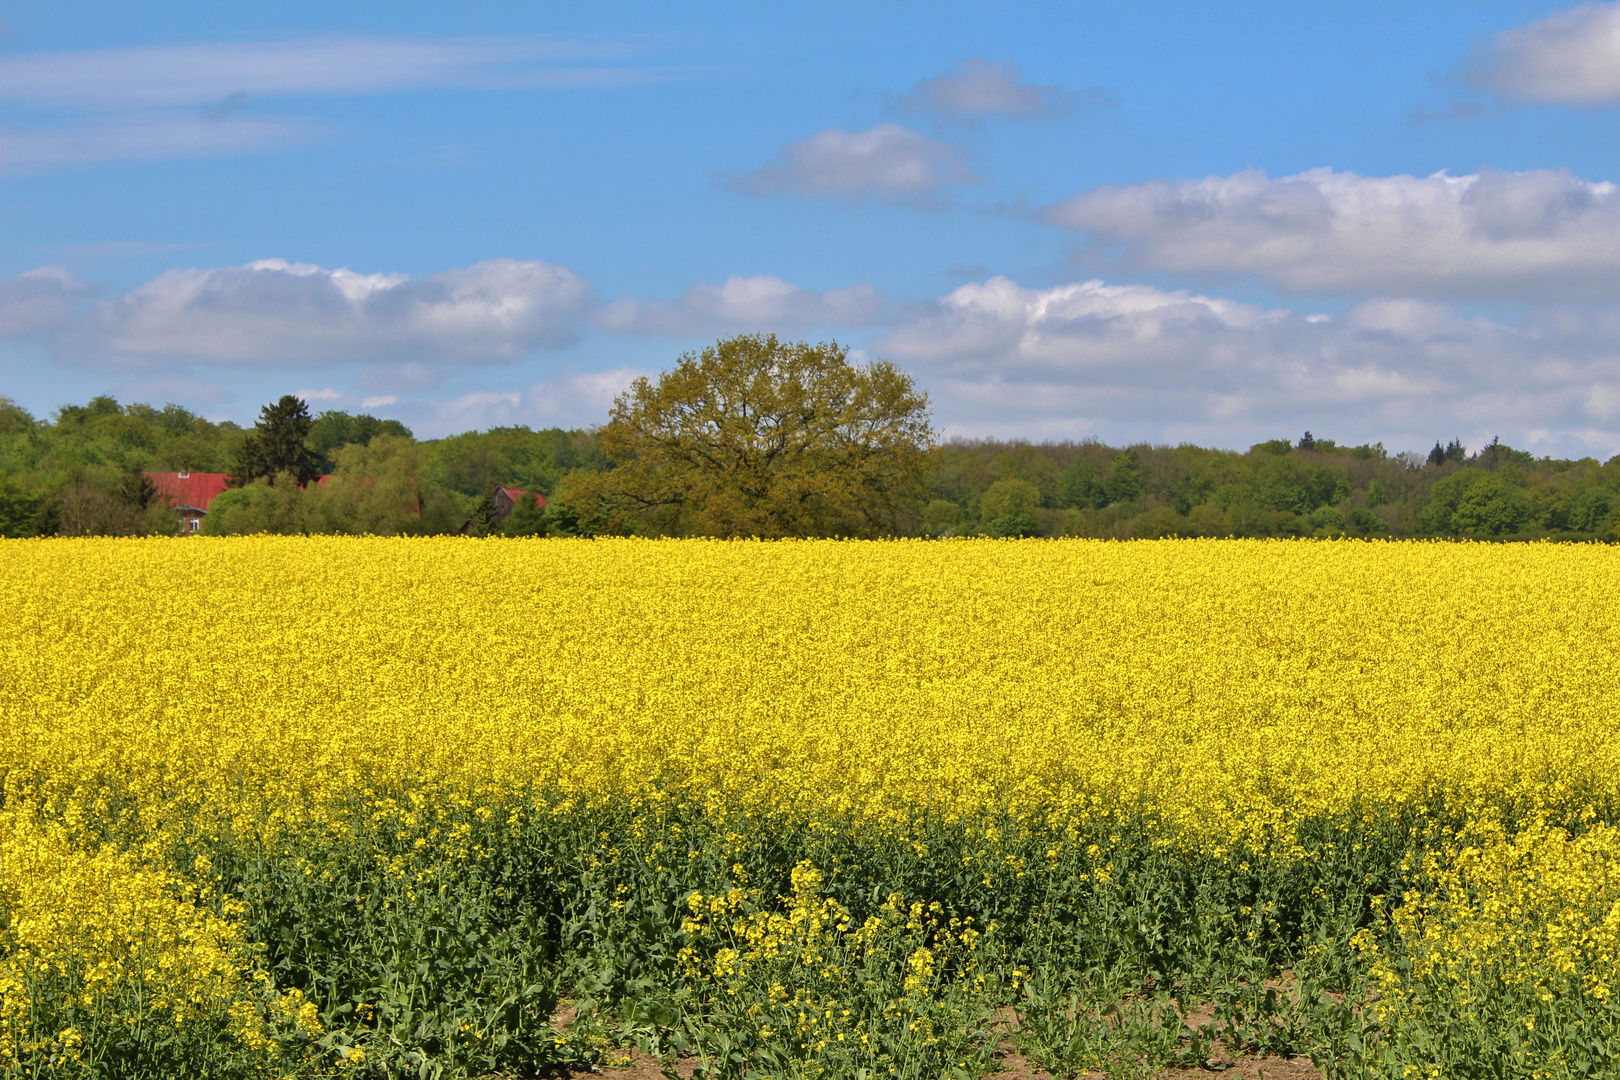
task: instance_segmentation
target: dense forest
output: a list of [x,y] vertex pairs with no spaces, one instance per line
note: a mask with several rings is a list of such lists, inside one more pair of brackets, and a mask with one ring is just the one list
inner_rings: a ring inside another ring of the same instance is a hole
[[[1346,446],[1309,434],[1265,442],[1241,452],[1184,445],[1111,447],[1095,442],[947,441],[938,448],[926,498],[919,498],[905,530],[915,535],[1072,536],[1110,537],[1243,536],[1460,537],[1507,540],[1612,540],[1620,500],[1620,461],[1543,459],[1496,442],[1471,451],[1455,440],[1437,444],[1427,455],[1389,453],[1381,444]],[[332,479],[319,485],[258,480],[219,496],[204,523],[203,532],[365,532],[387,534],[454,532],[525,534],[591,534],[593,523],[570,511],[570,482],[612,469],[592,431],[504,427],[421,441],[397,421],[330,411],[312,417],[304,439],[312,472]],[[157,494],[145,472],[236,472],[255,430],[205,419],[174,404],[159,408],[98,397],[84,405],[63,406],[47,421],[0,397],[0,536],[175,533],[176,516]],[[552,500],[544,510],[524,507],[503,521],[490,513],[490,496],[498,484],[540,493]]]

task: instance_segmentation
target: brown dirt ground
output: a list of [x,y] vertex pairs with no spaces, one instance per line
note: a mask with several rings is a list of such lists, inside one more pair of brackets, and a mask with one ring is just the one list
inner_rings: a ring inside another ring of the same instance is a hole
[[[1229,1054],[1217,1051],[1203,1068],[1173,1069],[1161,1072],[1159,1080],[1208,1080],[1213,1073],[1227,1080],[1322,1080],[1322,1074],[1308,1058],[1255,1057]],[[658,1060],[631,1050],[631,1061],[624,1066],[581,1069],[560,1074],[559,1080],[597,1076],[612,1080],[663,1080],[664,1074]],[[995,1056],[999,1070],[991,1075],[1000,1080],[1053,1080],[1052,1074],[1036,1068],[1006,1040],[998,1049]],[[696,1062],[690,1058],[681,1058],[676,1061],[676,1073],[684,1080],[692,1075]],[[1208,1007],[1193,1012],[1187,1019],[1192,1026],[1211,1019],[1214,1011]],[[559,1026],[571,1020],[574,1014],[572,1007],[564,1006],[553,1019]],[[1286,990],[1289,984],[1286,980],[1266,985]]]
[[[1229,1080],[1321,1080],[1322,1075],[1308,1059],[1234,1057],[1216,1054],[1205,1068],[1169,1070],[1161,1074],[1161,1080],[1208,1080],[1213,1073]],[[617,1068],[606,1067],[562,1074],[569,1078],[601,1077],[607,1080],[663,1080],[664,1073],[656,1060],[637,1054],[629,1065]],[[1035,1068],[1008,1044],[996,1053],[1000,1071],[992,1075],[999,1080],[1052,1080],[1051,1074]],[[690,1059],[680,1059],[676,1065],[678,1076],[690,1078],[695,1063]]]

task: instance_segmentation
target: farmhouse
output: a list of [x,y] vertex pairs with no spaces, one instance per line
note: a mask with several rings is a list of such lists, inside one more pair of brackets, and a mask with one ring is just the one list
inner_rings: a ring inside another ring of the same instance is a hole
[[538,493],[531,494],[524,489],[514,487],[498,486],[477,510],[462,525],[459,531],[464,534],[469,532],[481,515],[485,517],[487,525],[496,525],[505,521],[523,500],[530,499],[534,508],[543,509],[547,505],[545,497]]
[[[496,488],[491,498],[497,520],[504,521],[513,511],[527,493],[525,489],[501,486]],[[542,510],[546,505],[546,499],[537,493],[532,496],[533,505]]]
[[145,476],[152,482],[159,496],[169,503],[178,512],[184,533],[199,532],[201,522],[213,500],[228,489],[227,473],[161,472],[145,472]]

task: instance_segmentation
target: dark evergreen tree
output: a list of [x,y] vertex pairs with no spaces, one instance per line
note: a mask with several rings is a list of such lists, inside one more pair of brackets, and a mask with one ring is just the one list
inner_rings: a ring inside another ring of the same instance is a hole
[[1443,446],[1438,441],[1428,455],[1428,464],[1433,465],[1460,464],[1466,460],[1467,452],[1461,441],[1455,438]]
[[113,495],[125,504],[135,515],[144,512],[157,498],[157,489],[150,478],[138,468],[130,468],[113,487]]
[[254,430],[244,442],[229,480],[231,486],[242,486],[262,478],[270,481],[283,472],[292,475],[301,487],[318,476],[316,457],[306,443],[313,421],[303,400],[293,395],[284,395],[276,402],[263,407]]

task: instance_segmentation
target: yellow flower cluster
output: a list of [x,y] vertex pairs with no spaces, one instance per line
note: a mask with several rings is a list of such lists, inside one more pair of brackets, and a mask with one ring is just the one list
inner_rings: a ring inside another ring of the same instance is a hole
[[697,792],[726,804],[817,809],[897,822],[918,806],[962,814],[989,805],[1034,814],[1106,812],[1120,803],[1151,805],[1171,831],[1218,845],[1246,834],[1273,836],[1297,817],[1358,805],[1403,804],[1438,788],[1463,798],[1553,809],[1612,796],[1620,785],[1615,637],[1620,610],[1620,552],[1604,547],[1252,542],[852,543],[570,542],[260,538],[222,541],[19,543],[0,547],[0,714],[10,735],[0,749],[8,802],[25,799],[72,829],[95,831],[136,816],[147,843],[193,813],[272,840],[356,790],[387,794],[376,810],[408,820],[421,808],[383,782],[399,774],[492,808],[513,785],[535,783],[585,803],[641,790]]
[[[1600,824],[1576,835],[1537,821],[1509,837],[1499,824],[1486,821],[1469,830],[1468,844],[1447,857],[1432,854],[1427,872],[1430,890],[1409,896],[1392,917],[1413,959],[1409,978],[1478,987],[1502,984],[1545,1002],[1571,994],[1605,1002],[1620,989],[1620,829]],[[1388,1010],[1403,996],[1386,962],[1377,970],[1388,994],[1382,1006]]]
[[[673,801],[707,808],[712,821],[805,821],[887,833],[926,852],[916,821],[982,822],[963,870],[985,888],[1069,865],[1099,884],[1111,880],[1110,821],[1150,821],[1162,851],[1206,858],[1314,859],[1301,829],[1320,820],[1474,821],[1610,821],[1620,806],[1620,549],[1598,546],[1259,541],[767,542],[264,538],[0,542],[0,790],[5,808],[0,1023],[17,1032],[19,965],[57,963],[44,944],[60,928],[83,973],[73,993],[94,994],[102,979],[149,978],[167,988],[166,1011],[232,1006],[245,991],[233,913],[187,858],[225,844],[298,859],[368,823],[444,856],[427,871],[403,848],[378,857],[382,873],[429,890],[445,865],[478,865],[502,831],[518,832],[530,817],[634,808],[640,830]],[[1606,864],[1608,840],[1534,838],[1561,861],[1502,902],[1544,920],[1549,947],[1595,995],[1612,984],[1589,973],[1615,956],[1580,866]],[[741,950],[811,946],[762,915],[741,915],[735,898],[700,915],[736,917]],[[1444,915],[1446,963],[1463,963],[1512,920]],[[1460,855],[1456,871],[1471,881],[1517,882],[1490,860],[1527,858],[1506,833],[1491,855]],[[125,922],[162,944],[132,960]],[[1041,831],[1040,849],[1004,844],[1005,830]],[[804,886],[802,918],[837,917]],[[687,856],[678,830],[663,837],[671,866]],[[934,977],[929,957],[907,959],[918,985]],[[1567,927],[1537,903],[1584,913]]]
[[56,1063],[78,1062],[84,1026],[126,1030],[153,1022],[171,1030],[201,1021],[225,1024],[242,1043],[261,1046],[265,1039],[248,977],[249,955],[233,918],[241,911],[231,900],[211,898],[205,885],[142,864],[138,855],[109,845],[90,851],[71,845],[61,825],[38,826],[9,812],[0,814],[0,984],[0,1070],[24,1056]]
[[1529,1075],[1581,1074],[1589,1063],[1569,1061],[1571,1044],[1579,1048],[1584,1037],[1607,1038],[1620,1023],[1620,855],[1620,828],[1584,821],[1575,832],[1534,820],[1512,835],[1489,819],[1470,826],[1455,844],[1426,858],[1424,891],[1408,894],[1392,915],[1394,938],[1386,948],[1376,948],[1371,932],[1363,932],[1358,943],[1374,955],[1371,971],[1377,991],[1374,1008],[1381,1023],[1398,1039],[1409,1029],[1431,1027],[1434,1013],[1461,1012],[1475,1024],[1516,1032],[1506,1049],[1511,1062]]

